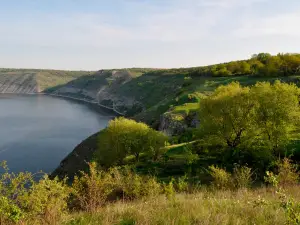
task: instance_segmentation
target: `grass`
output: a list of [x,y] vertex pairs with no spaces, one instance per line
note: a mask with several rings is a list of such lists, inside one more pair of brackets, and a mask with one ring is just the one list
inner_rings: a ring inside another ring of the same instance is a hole
[[[96,213],[92,214],[86,213],[78,213],[69,215],[66,219],[65,225],[88,225],[97,224],[108,225],[112,224],[129,225],[133,224],[150,225],[154,224],[169,225],[169,224],[178,225],[202,224],[204,225],[217,224],[240,225],[244,224],[277,225],[281,225],[286,223],[287,219],[284,211],[280,205],[280,200],[273,189],[259,188],[260,189],[250,190],[245,189],[236,191],[213,191],[203,190],[193,194],[180,194],[176,195],[174,200],[167,200],[164,195],[154,199],[146,199],[133,202],[127,202],[119,201],[102,208]],[[291,196],[296,200],[300,202],[300,193],[297,187],[290,187],[287,192]]]
[[173,107],[175,108],[171,111],[173,112],[178,113],[185,113],[187,115],[191,112],[193,112],[199,109],[199,103],[186,103],[183,105]]

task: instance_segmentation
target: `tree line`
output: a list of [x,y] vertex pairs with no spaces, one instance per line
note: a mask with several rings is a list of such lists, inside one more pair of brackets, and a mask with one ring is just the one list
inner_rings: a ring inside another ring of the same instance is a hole
[[208,66],[187,68],[173,69],[161,70],[148,72],[154,74],[182,74],[194,76],[212,76],[216,77],[229,76],[254,75],[259,76],[288,76],[298,74],[300,73],[300,54],[280,53],[274,56],[268,53],[261,53],[257,54],[254,54],[250,59],[246,60],[235,61]]

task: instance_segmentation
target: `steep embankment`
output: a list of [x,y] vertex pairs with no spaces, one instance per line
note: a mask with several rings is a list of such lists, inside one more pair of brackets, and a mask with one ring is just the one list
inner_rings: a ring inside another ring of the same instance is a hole
[[17,73],[13,72],[2,72],[0,78],[0,93],[11,93],[24,94],[28,94],[37,93],[39,90],[36,77],[36,73],[33,73],[29,71],[24,73],[20,72]]

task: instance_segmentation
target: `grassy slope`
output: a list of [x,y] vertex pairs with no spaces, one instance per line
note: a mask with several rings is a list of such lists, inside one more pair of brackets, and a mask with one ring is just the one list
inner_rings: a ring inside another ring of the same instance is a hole
[[[92,214],[84,213],[69,215],[65,224],[72,225],[87,225],[98,224],[107,225],[114,224],[118,225],[126,224],[131,225],[136,224],[149,225],[156,224],[167,225],[171,224],[176,225],[204,224],[202,225],[218,224],[247,225],[245,224],[276,225],[287,224],[287,218],[282,207],[280,205],[279,195],[274,194],[276,190],[261,188],[255,190],[221,191],[210,192],[205,190],[192,194],[181,194],[177,195],[174,201],[169,201],[163,196],[152,199],[147,199],[134,202],[124,202],[120,201],[109,205]],[[287,194],[300,202],[298,187],[292,187],[288,189]]]

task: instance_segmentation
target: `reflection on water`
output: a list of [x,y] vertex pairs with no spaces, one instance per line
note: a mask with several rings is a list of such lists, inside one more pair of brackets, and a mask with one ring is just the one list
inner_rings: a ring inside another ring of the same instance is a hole
[[0,161],[6,160],[11,171],[16,172],[26,170],[32,172],[36,172],[40,170],[47,172],[53,171],[64,157],[73,150],[76,145],[90,135],[104,128],[112,117],[108,113],[96,111],[84,104],[60,98],[40,95],[30,95],[26,96],[14,95],[0,95]]

